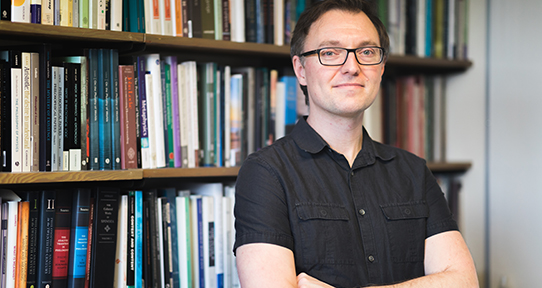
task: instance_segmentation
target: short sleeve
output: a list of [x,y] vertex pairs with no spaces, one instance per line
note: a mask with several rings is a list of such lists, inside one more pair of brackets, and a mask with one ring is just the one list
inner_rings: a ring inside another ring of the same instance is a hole
[[234,209],[236,237],[234,248],[234,253],[239,246],[251,243],[264,243],[275,244],[293,250],[293,238],[290,228],[288,207],[286,200],[285,193],[279,179],[273,169],[266,162],[259,158],[250,155],[244,162],[239,172],[236,184],[235,205]]
[[427,238],[436,234],[448,231],[458,230],[458,226],[451,213],[446,199],[439,185],[430,170],[426,166],[426,183],[427,191],[426,200],[429,207],[429,216],[427,224]]

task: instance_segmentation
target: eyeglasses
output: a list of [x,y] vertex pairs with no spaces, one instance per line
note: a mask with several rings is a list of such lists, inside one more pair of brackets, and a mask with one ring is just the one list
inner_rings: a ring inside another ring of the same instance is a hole
[[326,47],[318,49],[305,52],[299,55],[301,57],[305,57],[313,54],[317,54],[321,65],[328,66],[340,66],[346,63],[349,53],[353,52],[357,61],[361,65],[376,65],[380,64],[383,60],[385,52],[383,48],[374,46],[364,47],[350,49],[337,47]]

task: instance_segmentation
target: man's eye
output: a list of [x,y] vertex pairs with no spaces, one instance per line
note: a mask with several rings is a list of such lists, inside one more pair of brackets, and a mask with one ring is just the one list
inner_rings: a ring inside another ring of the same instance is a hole
[[364,56],[371,56],[375,55],[376,51],[375,53],[374,49],[363,49],[359,51],[359,55]]
[[335,56],[340,54],[339,51],[332,49],[325,49],[327,50],[322,50],[320,53],[321,56],[329,57],[331,56]]

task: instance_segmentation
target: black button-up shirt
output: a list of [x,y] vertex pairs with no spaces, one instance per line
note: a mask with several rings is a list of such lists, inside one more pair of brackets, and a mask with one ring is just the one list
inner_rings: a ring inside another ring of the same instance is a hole
[[424,244],[427,237],[446,231],[457,230],[457,224],[452,218],[442,191],[423,160],[408,152],[372,141],[365,130],[362,148],[351,167],[344,156],[335,151],[301,118],[291,133],[273,144],[250,155],[240,169],[236,185],[235,215],[236,241],[234,249],[246,243],[270,243],[285,247],[293,251],[297,273],[304,272],[336,287],[348,287],[396,283],[424,275]]

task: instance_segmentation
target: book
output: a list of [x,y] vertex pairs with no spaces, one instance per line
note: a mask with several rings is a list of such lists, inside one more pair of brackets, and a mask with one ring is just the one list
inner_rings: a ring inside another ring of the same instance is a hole
[[11,1],[9,0],[0,0],[0,20],[4,20],[11,21],[11,13],[12,15],[11,8]]
[[143,211],[142,202],[142,191],[129,191],[128,198],[128,238],[127,244],[128,250],[127,257],[127,274],[126,283],[128,287],[133,287],[142,288],[143,256],[142,254],[143,250],[142,236],[143,222],[142,215]]
[[[11,70],[7,53],[0,53],[0,91],[1,95],[0,99],[1,103],[0,111],[2,116],[0,119],[0,135],[11,135],[12,120],[11,111]],[[11,147],[12,141],[11,137],[7,137],[3,136],[0,140],[1,149],[0,150],[1,163],[0,170],[6,172],[10,172],[12,167],[11,158]]]
[[[6,255],[7,253],[7,227],[8,221],[7,223],[9,211],[9,204],[5,202],[4,202],[0,204],[1,210],[1,226],[0,233],[1,231],[0,238],[1,244],[0,249],[1,255]],[[1,272],[2,271],[0,279],[1,283],[4,285],[6,277],[5,279],[6,273],[5,275],[6,268],[5,270],[6,264],[6,257],[2,257],[0,260],[0,268],[2,268]]]
[[214,0],[206,0],[204,1],[195,1],[200,3],[201,23],[201,38],[211,39],[215,39],[215,17],[214,8],[215,10]]
[[110,3],[110,21],[109,30],[114,31],[123,31],[123,12],[122,1],[116,0],[111,0]]
[[193,287],[205,287],[204,265],[203,246],[203,233],[202,210],[202,195],[190,195],[190,222],[191,248],[191,253],[192,283]]
[[111,61],[110,55],[111,51],[110,49],[99,49],[98,52],[98,109],[99,113],[98,116],[100,141],[99,144],[99,152],[100,156],[99,158],[100,170],[112,170],[112,142],[111,138],[112,136],[111,131],[112,127],[111,106],[111,70],[109,69]]
[[144,264],[145,274],[144,278],[146,287],[153,287],[155,288],[162,287],[161,283],[160,266],[160,255],[158,249],[158,243],[157,210],[156,204],[157,202],[157,195],[156,190],[143,191],[144,217],[144,236],[143,240],[144,246]]
[[176,198],[176,221],[177,231],[179,278],[179,283],[181,288],[187,288],[192,287],[192,272],[191,243],[192,239],[190,225],[190,191],[184,190],[178,192],[178,196]]
[[137,169],[137,146],[139,146],[136,140],[136,117],[134,77],[134,65],[119,65],[119,78],[121,81],[119,87],[120,97],[120,121],[121,125],[120,130],[121,152],[121,169]]
[[68,277],[71,229],[72,211],[72,195],[73,191],[69,190],[58,190],[56,194],[55,208],[54,233],[54,246],[52,264],[52,287],[67,287]]
[[117,229],[118,211],[119,193],[118,189],[112,188],[107,188],[97,187],[93,189],[93,193],[95,204],[93,223],[91,255],[90,283],[90,287],[114,287],[114,275],[110,272],[114,271]]
[[17,237],[16,267],[15,276],[15,287],[26,287],[28,266],[29,223],[30,203],[27,201],[19,201],[18,204]]
[[30,133],[31,153],[30,151],[31,166],[30,171],[36,172],[40,170],[40,104],[40,61],[39,59],[40,55],[36,52],[30,53],[31,59],[30,63],[31,79],[30,87],[31,107]]
[[90,170],[100,170],[100,133],[99,116],[100,112],[99,105],[99,95],[100,81],[98,76],[100,73],[98,63],[98,59],[99,49],[88,49],[89,71],[89,92],[88,97],[89,107],[88,105],[89,113],[89,130],[88,132],[90,141],[88,149],[90,161],[89,166]]
[[31,99],[32,101],[31,92],[31,69],[30,65],[31,61],[31,57],[30,52],[21,52],[21,86],[22,84],[21,105],[22,121],[20,125],[22,145],[21,155],[22,165],[22,172],[30,172],[33,163],[32,159],[31,126]]
[[127,264],[128,242],[128,195],[121,195],[118,208],[118,225],[116,247],[114,278],[114,283],[115,287],[125,287],[127,278]]
[[173,166],[178,168],[182,167],[182,161],[181,136],[181,125],[180,112],[181,106],[179,99],[179,80],[177,58],[176,56],[165,56],[165,61],[170,67],[170,74],[171,83],[170,87],[171,95],[171,104],[169,107],[171,108],[172,116],[171,116],[173,136],[172,142],[173,146]]
[[5,287],[15,287],[16,281],[16,253],[17,249],[18,221],[18,205],[19,201],[12,200],[7,202],[8,206],[7,229],[7,238],[5,246],[6,248],[4,257],[6,258],[5,263]]
[[29,205],[28,230],[28,261],[26,279],[26,284],[28,288],[32,286],[36,287],[37,283],[37,277],[38,242],[39,236],[40,192],[38,191],[27,191],[23,196],[23,201],[28,201]]
[[70,242],[69,259],[69,264],[67,278],[67,288],[81,288],[85,287],[85,273],[87,258],[88,237],[91,191],[89,188],[79,188],[73,193]]
[[135,75],[133,79],[137,79],[137,84],[139,111],[139,124],[140,146],[139,144],[141,155],[141,168],[151,168],[150,149],[150,144],[148,124],[148,109],[146,93],[146,72],[145,63],[146,61],[144,57],[137,57],[136,62],[136,66],[137,66],[134,70]]
[[11,21],[14,22],[31,23],[31,17],[30,0],[23,0],[19,1],[12,1],[11,6]]
[[77,63],[64,62],[65,77],[64,110],[65,115],[64,122],[64,151],[68,153],[67,163],[69,171],[80,171],[82,162],[81,139],[81,101],[81,64]]
[[243,94],[242,90],[243,84],[243,74],[233,74],[231,77],[231,98],[230,103],[231,107],[230,111],[231,111],[229,122],[230,120],[230,137],[231,141],[230,148],[230,167],[240,166],[242,160],[241,155],[241,140],[242,134],[243,108]]
[[38,287],[52,286],[52,279],[54,239],[55,204],[56,198],[56,191],[52,190],[45,190],[40,193],[40,204],[39,209],[40,213],[39,220],[39,232],[38,267],[37,273],[38,273],[37,279]]
[[[153,118],[147,118],[155,125],[148,128],[152,130],[151,138],[152,136],[155,144],[153,148],[151,143],[151,154],[154,150],[155,155],[151,155],[151,164],[155,160],[155,166],[150,168],[161,168],[166,166],[165,153],[163,118],[163,107],[161,83],[162,83],[160,65],[161,67],[159,54],[148,54],[146,57],[146,71],[149,72],[152,79],[151,83],[147,82],[147,96],[149,107],[149,112],[152,107]],[[152,96],[148,94],[152,92]]]
[[[179,270],[178,245],[178,237],[186,237],[178,235],[178,230],[176,202],[177,193],[175,188],[167,188],[163,189],[159,189],[158,192],[162,202],[164,229],[170,229],[166,230],[169,237],[164,243],[168,249],[169,268],[169,272],[171,275],[171,287],[180,287]],[[163,212],[167,208],[168,213]]]
[[165,151],[166,167],[175,167],[175,151],[174,140],[176,132],[173,125],[174,119],[173,110],[171,86],[171,72],[170,65],[163,61],[161,61],[162,96],[163,110],[162,108],[163,119]]
[[110,58],[110,67],[109,65],[110,73],[110,113],[111,135],[111,168],[115,170],[121,169],[121,140],[119,136],[120,134],[120,118],[119,85],[119,67],[118,50],[114,49],[111,49],[109,54]]
[[21,51],[8,51],[11,68],[11,136],[11,172],[22,172],[23,170],[22,164],[23,140],[23,130],[22,123],[23,125],[22,102],[22,66]]
[[198,70],[198,89],[199,93],[198,100],[198,116],[199,126],[201,130],[199,142],[201,144],[200,157],[200,165],[208,167],[214,166],[214,160],[215,154],[214,147],[215,125],[214,118],[215,120],[215,105],[214,107],[215,98],[216,63],[210,62],[209,63],[199,64],[201,65]]
[[94,225],[95,225],[94,221],[95,209],[96,205],[95,196],[92,191],[89,204],[89,212],[88,231],[87,252],[85,268],[85,275],[84,286],[85,288],[90,287],[91,267],[92,254],[93,250],[92,248],[92,244],[94,240],[93,234],[94,230]]
[[164,280],[163,287],[174,287],[173,262],[172,256],[174,255],[172,248],[172,232],[171,225],[170,204],[168,198],[164,197],[159,197],[157,202],[157,206],[160,205],[161,206],[160,213],[161,211],[160,219],[161,223],[156,224],[161,225],[161,229],[160,229],[162,237],[162,242],[160,246],[161,251],[162,259],[163,266],[161,275],[163,275]]

